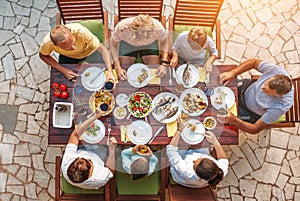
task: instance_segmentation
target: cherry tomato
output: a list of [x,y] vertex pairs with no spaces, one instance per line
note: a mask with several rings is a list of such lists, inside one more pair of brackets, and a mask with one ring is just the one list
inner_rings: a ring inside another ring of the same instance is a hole
[[55,90],[59,89],[59,84],[56,82],[55,81],[52,85],[52,89]]
[[138,95],[136,95],[135,98],[137,101],[140,101],[141,97]]
[[61,98],[66,99],[67,99],[69,95],[67,91],[63,91],[61,94]]
[[58,98],[61,97],[61,91],[59,90],[55,90],[54,92],[54,96]]
[[65,84],[60,84],[59,89],[60,87],[61,91],[67,91],[67,88]]

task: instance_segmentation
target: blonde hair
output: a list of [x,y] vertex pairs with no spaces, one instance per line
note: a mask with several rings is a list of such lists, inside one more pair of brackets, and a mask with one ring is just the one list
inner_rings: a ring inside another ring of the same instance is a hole
[[195,27],[191,29],[188,35],[188,39],[189,45],[193,48],[197,48],[197,46],[201,48],[205,45],[207,38],[207,34],[205,30],[199,27]]
[[66,27],[62,25],[58,25],[56,26],[51,30],[50,34],[50,38],[52,42],[53,42],[56,46],[58,42],[62,42],[66,39],[67,35],[71,33],[69,29]]
[[155,27],[155,26],[150,16],[149,15],[139,14],[140,15],[136,16],[130,26],[131,34],[134,39],[144,39],[149,38]]

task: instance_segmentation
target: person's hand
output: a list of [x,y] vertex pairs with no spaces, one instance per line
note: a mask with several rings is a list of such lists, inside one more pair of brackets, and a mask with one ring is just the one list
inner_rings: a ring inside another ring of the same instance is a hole
[[159,77],[164,77],[167,73],[167,66],[161,65],[160,65],[156,71],[155,74]]
[[77,77],[77,73],[76,73],[71,70],[67,68],[63,68],[61,72],[64,76],[65,77],[67,78],[65,79],[71,80],[76,78]]
[[186,114],[182,114],[178,116],[177,121],[177,130],[182,131],[187,125],[187,123],[186,123],[188,119],[187,117],[186,119]]
[[121,80],[127,80],[127,75],[126,70],[125,70],[120,67],[121,68],[116,68],[118,78]]
[[227,72],[225,72],[220,74],[220,82],[224,84],[225,85],[227,85],[235,76],[235,74],[231,71]]
[[110,137],[109,142],[109,148],[113,148],[114,149],[116,147],[117,143],[117,141],[115,137]]
[[205,137],[208,142],[214,146],[219,142],[216,137],[214,133],[210,131],[206,131],[204,134]]
[[[149,146],[145,145],[137,145],[134,147],[135,151],[134,153],[138,154],[142,156],[150,157],[152,155],[152,151]],[[147,152],[146,153],[142,153],[139,151],[141,146],[142,147],[144,148],[145,146],[147,148]]]
[[234,118],[236,118],[227,108],[226,110],[227,114],[225,115],[223,115],[217,114],[217,120],[222,123],[223,123],[223,124],[232,122]]
[[211,62],[209,58],[204,65],[205,66],[203,66],[207,73],[208,72],[212,72],[212,69],[213,67]]
[[102,111],[100,108],[101,102],[97,108],[96,108],[95,112],[95,116],[97,119],[100,118],[104,113],[105,115],[105,111]]
[[106,81],[111,80],[115,83],[116,83],[116,77],[114,75],[113,71],[108,70],[106,77]]
[[178,63],[178,55],[173,55],[172,59],[170,61],[170,65],[172,68],[176,67],[176,66]]

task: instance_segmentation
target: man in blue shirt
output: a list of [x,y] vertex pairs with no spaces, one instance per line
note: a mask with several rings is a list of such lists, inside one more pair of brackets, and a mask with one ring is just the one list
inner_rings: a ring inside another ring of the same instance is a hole
[[294,100],[294,90],[292,82],[287,71],[283,68],[274,64],[273,64],[256,59],[251,59],[242,63],[236,68],[228,72],[222,73],[220,76],[220,81],[226,85],[235,77],[240,74],[252,69],[255,69],[262,73],[257,81],[251,80],[242,80],[238,93],[239,93],[239,106],[238,108],[239,118],[228,111],[227,116],[218,116],[219,120],[225,123],[229,123],[248,133],[255,134],[268,127],[268,125],[275,121],[292,107]]

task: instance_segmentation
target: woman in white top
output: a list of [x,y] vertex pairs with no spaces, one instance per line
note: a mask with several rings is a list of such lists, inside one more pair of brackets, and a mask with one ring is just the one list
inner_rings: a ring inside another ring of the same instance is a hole
[[182,152],[178,151],[178,145],[181,133],[185,125],[182,121],[181,116],[178,119],[178,129],[167,148],[167,154],[169,159],[170,165],[170,171],[172,175],[173,180],[178,183],[184,186],[192,188],[201,188],[209,185],[214,186],[218,184],[228,172],[228,167],[229,163],[225,153],[215,135],[211,132],[205,132],[204,135],[209,143],[213,144],[216,150],[217,156],[217,160],[212,157],[207,153],[203,153],[206,149],[190,150]]
[[[212,38],[207,35],[206,31],[199,27],[194,27],[189,31],[185,31],[179,34],[174,43],[172,49],[172,58],[170,62],[171,67],[174,67],[178,64],[182,64],[186,63],[197,64],[204,67],[208,72],[212,72],[212,64],[218,55],[218,52]],[[205,62],[206,56],[206,52],[208,49],[210,58]]]

